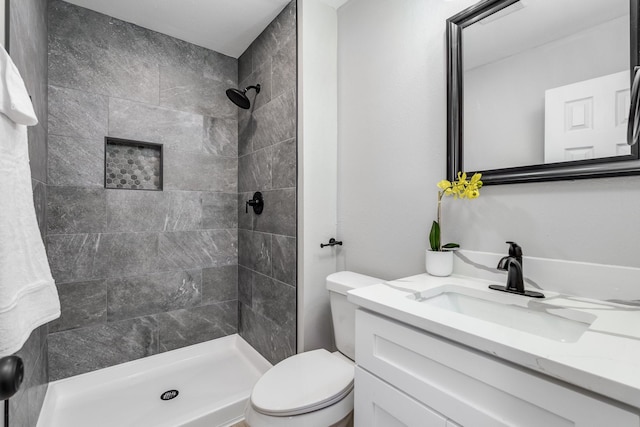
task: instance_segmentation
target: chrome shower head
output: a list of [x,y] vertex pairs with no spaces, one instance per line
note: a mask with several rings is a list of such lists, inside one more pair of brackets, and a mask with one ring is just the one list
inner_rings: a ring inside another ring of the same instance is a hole
[[245,93],[250,89],[255,89],[257,95],[260,91],[260,84],[258,84],[254,86],[248,86],[243,90],[232,88],[226,90],[226,95],[234,104],[243,109],[249,109],[251,104],[249,99]]

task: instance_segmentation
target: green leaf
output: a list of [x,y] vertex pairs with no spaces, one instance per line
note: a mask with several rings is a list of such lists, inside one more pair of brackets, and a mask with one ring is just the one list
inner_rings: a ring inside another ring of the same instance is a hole
[[455,243],[448,243],[442,246],[443,249],[450,249],[459,248],[460,246],[459,244]]
[[432,251],[440,251],[440,227],[437,221],[433,221],[430,233],[429,234],[429,238],[430,246]]

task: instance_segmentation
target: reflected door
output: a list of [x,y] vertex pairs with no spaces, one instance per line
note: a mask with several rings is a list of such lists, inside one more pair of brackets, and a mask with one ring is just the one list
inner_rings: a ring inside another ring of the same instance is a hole
[[629,71],[625,71],[552,89],[545,91],[545,129],[544,162],[549,163],[626,155],[631,153],[626,141],[626,130],[630,100],[629,85]]

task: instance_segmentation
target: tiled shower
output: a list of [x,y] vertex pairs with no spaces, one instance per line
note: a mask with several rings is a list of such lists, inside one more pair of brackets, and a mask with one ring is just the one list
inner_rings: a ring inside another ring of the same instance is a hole
[[[262,89],[256,97],[251,94],[252,110],[239,110],[238,145],[238,191],[238,235],[239,255],[238,260],[239,322],[240,334],[269,360],[274,363],[296,353],[296,100],[296,2],[292,2],[248,48],[238,61],[239,86],[243,88],[259,83]],[[254,191],[260,191],[265,199],[265,209],[262,215],[246,214],[245,201],[251,199]]]
[[[30,132],[40,132],[41,157],[31,155],[35,197],[42,202],[42,229],[62,305],[62,317],[48,325],[32,344],[27,359],[37,358],[44,372],[39,382],[53,381],[238,332],[273,364],[296,352],[296,1],[285,8],[238,60],[234,58],[58,0],[11,0],[11,18],[49,21],[41,38],[47,37],[48,64],[48,91],[43,84],[41,127]],[[105,137],[133,141],[122,149],[137,150],[141,143],[161,144],[162,177],[147,170],[148,179],[162,178],[162,191],[130,188],[136,183],[128,172],[128,189],[104,188],[112,169],[105,162]],[[248,110],[239,111],[224,95],[225,90],[257,83],[263,88]],[[28,403],[25,391],[14,399],[14,418],[34,418],[42,401]],[[245,201],[261,190],[266,202],[263,214],[245,213]]]

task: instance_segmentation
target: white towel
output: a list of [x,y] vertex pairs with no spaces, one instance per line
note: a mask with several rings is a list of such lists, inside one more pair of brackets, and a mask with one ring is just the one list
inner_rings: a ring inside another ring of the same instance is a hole
[[38,123],[24,83],[16,67],[4,48],[0,45],[0,357],[14,353],[22,347],[34,329],[60,316],[60,306],[57,291],[49,267],[43,242],[38,227],[33,200],[28,152],[27,127]]

